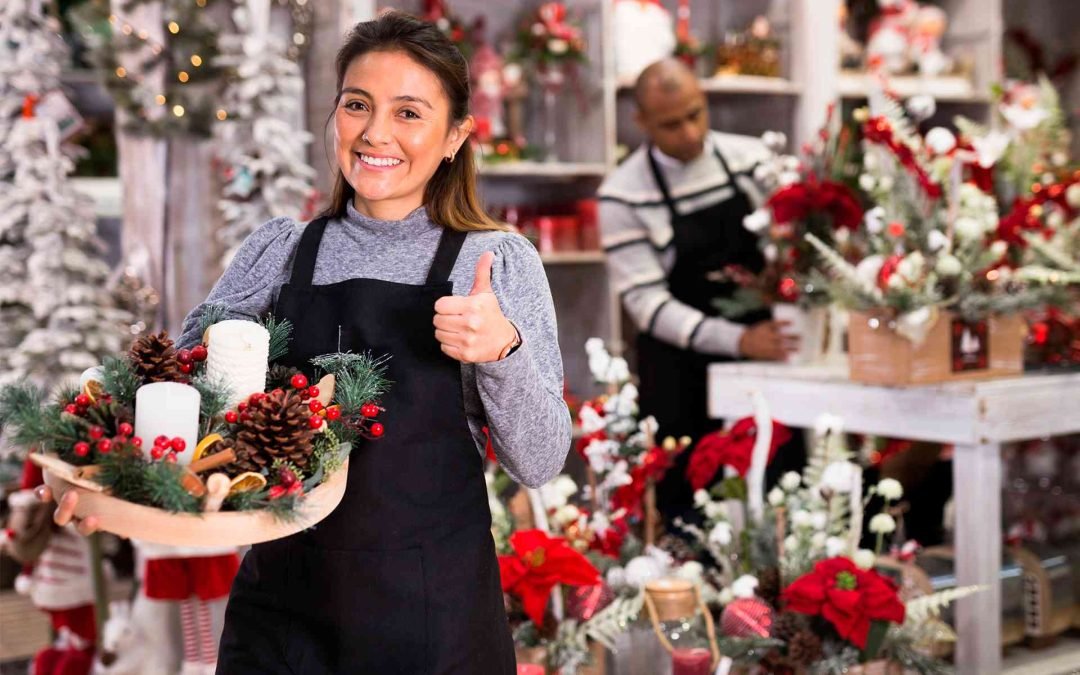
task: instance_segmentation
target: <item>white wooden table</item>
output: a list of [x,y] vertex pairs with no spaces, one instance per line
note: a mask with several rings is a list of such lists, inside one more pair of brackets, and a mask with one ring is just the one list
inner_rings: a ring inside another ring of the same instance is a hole
[[846,431],[954,445],[954,494],[956,509],[957,584],[963,585],[985,584],[989,590],[959,601],[956,611],[958,673],[988,675],[1001,672],[1000,563],[1002,556],[1001,500],[1002,482],[1001,443],[1080,432],[1080,374],[1042,375],[905,388],[892,388],[851,383],[843,370],[754,363],[713,364],[709,371],[709,414],[716,419],[751,415],[750,391],[762,392],[774,418],[790,426],[812,428],[816,419],[825,413],[841,416]]

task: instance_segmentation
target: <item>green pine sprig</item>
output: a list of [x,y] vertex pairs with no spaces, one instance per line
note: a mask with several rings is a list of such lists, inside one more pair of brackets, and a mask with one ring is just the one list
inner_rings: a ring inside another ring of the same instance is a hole
[[231,394],[231,389],[221,380],[211,380],[205,373],[192,380],[191,385],[200,393],[200,438],[223,429],[223,416],[226,410]]
[[142,383],[141,379],[135,371],[128,357],[107,356],[102,360],[103,380],[102,384],[106,392],[112,396],[114,400],[125,406],[134,407],[136,392]]
[[182,484],[183,468],[177,465],[166,461],[147,462],[136,452],[116,451],[102,457],[99,462],[102,468],[95,480],[106,486],[114,497],[138,504],[158,508],[175,513],[197,513],[201,511],[199,499],[189,494]]
[[340,406],[344,418],[358,413],[364,404],[378,401],[387,390],[390,384],[385,378],[389,356],[375,358],[370,353],[356,354],[349,352],[341,352],[314,357],[310,362],[320,370],[335,375],[335,385],[334,402]]
[[268,360],[272,363],[281,358],[287,354],[292,337],[293,325],[288,319],[277,320],[271,313],[263,319],[261,323],[267,330],[270,336]]
[[229,308],[222,304],[214,303],[205,306],[202,313],[199,318],[199,327],[200,335],[204,333],[211,326],[227,319],[229,315]]
[[0,388],[0,429],[9,430],[11,442],[25,448],[33,447],[40,451],[54,451],[59,453],[63,459],[77,463],[86,463],[86,459],[75,458],[70,451],[73,444],[81,440],[88,423],[80,418],[66,414],[60,403],[44,404],[45,395],[42,390],[30,384],[18,383]]

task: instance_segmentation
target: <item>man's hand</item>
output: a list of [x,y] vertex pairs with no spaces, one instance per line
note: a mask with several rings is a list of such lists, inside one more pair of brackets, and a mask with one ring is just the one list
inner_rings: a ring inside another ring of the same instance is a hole
[[[64,495],[54,513],[54,522],[60,526],[65,526],[69,523],[74,521],[79,532],[84,536],[88,536],[98,530],[98,519],[94,516],[89,516],[81,520],[75,517],[74,513],[78,500],[78,493],[72,489]],[[53,493],[48,486],[42,485],[35,489],[36,496],[41,502],[48,503],[53,501]]]
[[798,336],[785,333],[784,330],[790,326],[790,321],[764,321],[753,325],[744,332],[739,343],[739,351],[741,355],[749,359],[766,361],[778,361],[785,360],[789,354],[797,350],[799,340]]
[[517,335],[515,327],[503,314],[491,285],[491,276],[494,253],[489,251],[482,254],[477,264],[475,280],[469,296],[465,297],[451,296],[440,298],[435,305],[435,335],[444,353],[463,363],[483,363],[497,360],[503,350]]

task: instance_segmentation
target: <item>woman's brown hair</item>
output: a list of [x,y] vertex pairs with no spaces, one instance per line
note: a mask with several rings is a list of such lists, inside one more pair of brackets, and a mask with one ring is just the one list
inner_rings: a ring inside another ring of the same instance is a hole
[[[354,60],[372,51],[401,51],[434,74],[440,81],[450,103],[450,125],[461,123],[469,113],[470,89],[468,66],[462,54],[435,25],[398,11],[387,11],[375,19],[356,24],[347,36],[336,57],[337,87],[336,108],[347,69]],[[460,231],[487,230],[507,230],[507,226],[498,223],[484,212],[477,190],[477,173],[471,141],[466,140],[451,161],[442,161],[425,188],[424,200],[429,216],[435,223]],[[338,167],[330,204],[322,215],[333,217],[343,217],[355,192]],[[331,111],[328,125],[335,113]]]

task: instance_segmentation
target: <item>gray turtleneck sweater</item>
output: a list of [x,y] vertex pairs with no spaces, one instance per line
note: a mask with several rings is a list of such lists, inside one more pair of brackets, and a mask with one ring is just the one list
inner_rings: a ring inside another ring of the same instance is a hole
[[[481,253],[495,251],[491,285],[505,315],[518,327],[523,343],[513,354],[498,362],[461,365],[465,412],[479,452],[484,452],[485,440],[482,428],[487,425],[499,463],[514,480],[535,488],[551,480],[561,470],[571,443],[571,419],[563,399],[563,374],[553,302],[544,269],[535,248],[523,236],[507,232],[473,232],[468,235],[451,274],[454,295],[469,295]],[[350,203],[345,219],[332,219],[327,225],[312,281],[317,285],[332,284],[354,278],[370,278],[407,284],[424,284],[442,232],[422,207],[399,221],[382,221],[361,215]],[[295,252],[305,225],[287,217],[268,221],[248,237],[206,299],[186,317],[178,344],[189,347],[199,341],[199,318],[208,304],[221,304],[230,308],[230,318],[256,319],[272,307],[281,286],[289,280]]]

